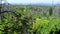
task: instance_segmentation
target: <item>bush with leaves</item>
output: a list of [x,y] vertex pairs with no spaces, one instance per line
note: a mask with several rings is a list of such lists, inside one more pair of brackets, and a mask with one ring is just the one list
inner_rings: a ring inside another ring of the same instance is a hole
[[0,18],[0,33],[3,34],[25,34],[30,33],[30,31],[32,28],[32,18],[27,16],[25,17],[26,16],[22,17],[20,13],[18,13],[20,14],[11,12],[7,11],[4,11],[6,12],[2,12]]
[[[1,13],[0,14],[0,34],[58,34],[60,31],[60,20],[59,22],[60,18],[58,16],[57,18],[55,17],[50,16],[52,15],[52,11],[51,13],[52,9],[51,7],[49,10],[49,16],[46,15],[46,13],[42,15],[42,14],[39,13],[41,12],[36,12],[31,10],[30,7],[32,6],[22,6],[17,10],[16,8],[16,11],[4,11]],[[32,8],[34,9],[33,6]],[[37,8],[36,7],[36,9],[37,9]]]
[[59,26],[60,22],[59,20],[60,20],[59,18],[53,18],[52,20],[50,19],[51,20],[40,18],[36,18],[35,23],[33,25],[33,29],[32,27],[33,34],[58,34],[58,32],[55,32],[60,30],[60,24]]

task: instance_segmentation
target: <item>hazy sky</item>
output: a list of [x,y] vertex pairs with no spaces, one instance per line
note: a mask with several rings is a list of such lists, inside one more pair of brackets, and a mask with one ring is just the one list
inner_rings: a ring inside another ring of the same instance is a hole
[[10,3],[14,3],[19,4],[19,3],[28,4],[33,3],[31,4],[40,3],[44,3],[47,4],[45,3],[52,4],[53,1],[53,4],[57,4],[60,3],[60,0],[6,0]]

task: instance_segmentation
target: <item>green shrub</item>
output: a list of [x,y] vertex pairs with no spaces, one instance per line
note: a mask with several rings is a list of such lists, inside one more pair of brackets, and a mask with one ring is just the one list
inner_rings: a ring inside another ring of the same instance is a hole
[[60,30],[60,24],[59,26],[60,22],[59,20],[60,20],[59,18],[54,18],[51,20],[44,19],[40,18],[42,19],[36,18],[35,23],[33,25],[33,29],[32,29],[35,34],[50,34],[52,30],[52,34],[55,33],[57,33],[55,32]]
[[25,17],[20,16],[20,12],[19,14],[15,14],[11,12],[3,12],[5,13],[1,13],[0,22],[0,30],[1,34],[25,34],[30,33],[30,31],[32,28],[32,18],[28,16],[23,16]]
[[[16,9],[15,13],[14,11],[8,12],[10,11],[5,11],[4,13],[4,10],[1,14],[0,12],[0,34],[58,34],[59,31],[60,33],[60,18],[59,17],[55,17],[53,16],[52,18],[51,14],[52,16],[52,8],[49,9],[49,15],[47,17],[46,13],[40,14],[41,10],[40,12],[37,8],[34,9],[33,7],[29,6],[22,6],[18,9]],[[38,11],[37,13],[35,10],[35,9]]]

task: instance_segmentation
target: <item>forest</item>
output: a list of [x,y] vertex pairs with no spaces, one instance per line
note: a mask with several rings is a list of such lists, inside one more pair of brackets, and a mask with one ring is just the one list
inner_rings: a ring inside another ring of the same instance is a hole
[[0,6],[0,34],[59,34],[60,32],[60,11],[59,13],[60,7],[59,9],[60,6],[42,6],[28,5],[4,5]]

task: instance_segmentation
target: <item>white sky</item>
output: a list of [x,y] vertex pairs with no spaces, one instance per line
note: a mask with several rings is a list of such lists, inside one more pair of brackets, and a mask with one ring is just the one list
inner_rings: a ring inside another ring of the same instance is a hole
[[29,4],[30,3],[45,3],[52,4],[52,1],[53,1],[53,5],[54,4],[60,3],[60,0],[11,0],[6,0],[10,3],[19,3],[17,4],[22,3],[24,4],[27,3]]

